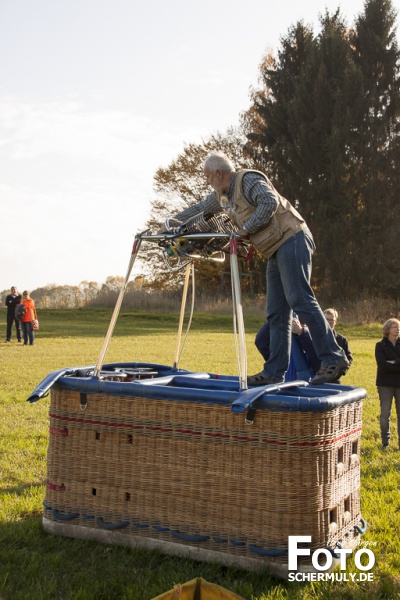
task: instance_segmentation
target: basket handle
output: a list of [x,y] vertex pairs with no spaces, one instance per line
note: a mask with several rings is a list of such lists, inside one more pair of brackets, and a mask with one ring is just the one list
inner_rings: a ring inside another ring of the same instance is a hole
[[66,513],[65,514],[61,513],[56,509],[52,509],[52,513],[54,517],[58,520],[65,521],[71,520],[78,517],[79,513],[78,512],[74,512]]
[[102,529],[111,530],[120,529],[128,526],[129,525],[129,521],[121,521],[117,523],[106,523],[103,519],[102,517],[97,517],[96,520],[96,524],[100,526]]
[[360,525],[355,525],[354,528],[358,533],[363,534],[365,533],[367,529],[367,525],[366,521],[362,518],[360,518],[361,527]]
[[288,550],[286,549],[270,549],[272,550],[265,549],[255,545],[249,545],[248,548],[251,551],[261,556],[276,557],[278,557],[283,556],[288,554]]
[[175,531],[171,531],[172,536],[185,541],[196,542],[201,542],[206,541],[210,539],[210,536],[206,535],[194,535],[184,534],[178,531],[179,530],[173,530]]
[[242,413],[252,408],[254,403],[265,394],[277,392],[281,390],[296,387],[307,387],[308,383],[304,381],[299,380],[291,382],[285,382],[260,386],[242,391],[239,395],[233,402],[231,406],[231,412]]

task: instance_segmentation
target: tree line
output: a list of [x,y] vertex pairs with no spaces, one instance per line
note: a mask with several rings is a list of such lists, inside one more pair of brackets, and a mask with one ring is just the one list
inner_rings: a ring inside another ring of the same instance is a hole
[[[317,247],[314,258],[313,285],[326,298],[353,299],[363,294],[397,296],[400,265],[397,254],[399,230],[400,156],[400,56],[396,35],[396,13],[390,0],[366,0],[362,13],[358,15],[352,28],[347,26],[338,8],[332,15],[327,11],[320,16],[320,30],[318,34],[301,21],[294,24],[282,38],[277,53],[268,52],[260,63],[259,84],[250,91],[251,106],[240,115],[239,123],[224,133],[217,132],[199,144],[189,143],[168,166],[157,171],[155,177],[156,198],[153,202],[148,227],[155,232],[165,218],[202,199],[210,193],[203,176],[202,165],[209,151],[219,149],[227,153],[238,168],[254,168],[265,172],[280,192],[296,206],[313,232]],[[149,277],[155,286],[173,286],[179,282],[179,277],[172,278],[163,266],[155,249],[148,248]],[[208,288],[211,294],[222,289],[224,265],[202,264],[197,268],[203,289]],[[242,272],[255,291],[263,291],[265,262],[258,256],[242,266]]]
[[[33,289],[30,293],[38,309],[51,309],[114,308],[122,286],[125,281],[124,277],[118,276],[109,276],[104,283],[100,284],[95,281],[83,281],[78,285],[61,285],[51,284]],[[121,308],[143,312],[160,311],[176,312],[182,301],[182,290],[181,286],[157,288],[151,282],[139,275],[127,283]],[[222,305],[218,297],[210,298],[209,292],[198,289],[195,293],[197,310],[226,312],[232,310],[230,295],[226,295],[227,302]],[[6,311],[5,300],[11,289],[0,291],[0,306]],[[260,312],[263,312],[263,301],[260,305]],[[188,294],[190,298],[192,291],[191,285]]]
[[[78,285],[61,285],[51,284],[33,289],[30,293],[34,300],[37,307],[40,308],[58,309],[63,308],[80,308],[86,306],[113,306],[124,278],[109,276],[103,284],[92,281],[83,281]],[[10,292],[9,288],[0,292],[1,302],[1,306],[5,306],[5,298]],[[135,286],[135,282],[130,282],[131,288]]]

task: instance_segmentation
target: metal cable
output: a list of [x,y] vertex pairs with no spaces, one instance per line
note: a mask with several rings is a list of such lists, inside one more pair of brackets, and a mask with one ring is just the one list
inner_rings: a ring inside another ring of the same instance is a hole
[[[187,340],[191,325],[194,311],[195,293],[195,277],[194,264],[193,262],[186,267],[186,272],[185,283],[182,301],[181,312],[181,316],[179,328],[177,344],[176,349],[176,358],[174,364],[174,368],[178,368],[179,362],[185,346]],[[191,273],[192,281],[192,291],[191,310],[187,327],[184,339],[181,347],[179,351],[179,349],[182,330],[184,311],[186,303],[187,291],[188,284],[186,282],[188,281],[189,275]]]
[[242,305],[241,300],[240,281],[237,252],[237,242],[233,235],[230,243],[231,253],[230,251],[231,271],[232,293],[233,307],[234,335],[240,385],[240,389],[247,389],[247,356],[245,338],[245,332]]

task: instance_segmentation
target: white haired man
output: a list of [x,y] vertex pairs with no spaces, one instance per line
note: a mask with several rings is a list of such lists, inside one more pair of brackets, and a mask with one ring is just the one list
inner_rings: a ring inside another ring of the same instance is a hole
[[248,378],[248,385],[263,385],[282,382],[288,368],[290,355],[292,311],[296,312],[301,320],[306,323],[310,331],[316,352],[321,362],[321,368],[311,382],[315,385],[333,382],[346,372],[349,365],[343,350],[339,347],[310,286],[312,255],[315,249],[313,238],[304,220],[294,207],[278,193],[265,174],[252,170],[235,170],[229,158],[221,152],[213,152],[206,159],[203,168],[207,182],[214,190],[207,198],[174,216],[182,222],[200,213],[217,213],[224,210],[236,226],[238,238],[250,240],[258,251],[267,259],[267,319],[270,324],[270,355],[261,372]]

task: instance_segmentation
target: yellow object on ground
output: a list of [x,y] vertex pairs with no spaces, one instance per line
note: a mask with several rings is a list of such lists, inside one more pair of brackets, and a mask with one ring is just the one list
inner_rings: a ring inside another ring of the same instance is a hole
[[183,584],[176,584],[173,589],[154,598],[151,600],[246,600],[245,598],[215,584],[210,583],[201,578],[197,578]]

